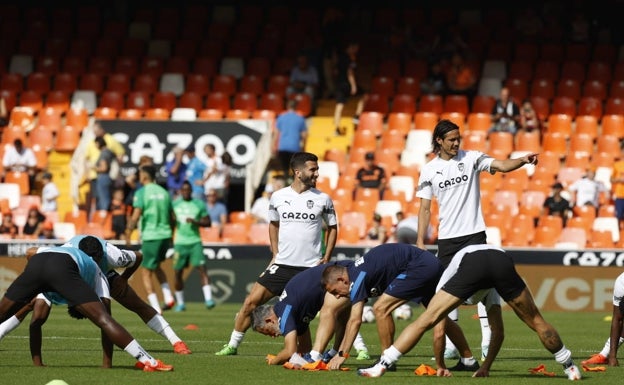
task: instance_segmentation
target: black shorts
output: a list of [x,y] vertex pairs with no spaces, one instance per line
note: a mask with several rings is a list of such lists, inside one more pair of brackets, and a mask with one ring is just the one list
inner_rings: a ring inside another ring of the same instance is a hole
[[525,289],[526,285],[517,272],[513,261],[508,254],[499,250],[488,249],[486,250],[479,250],[466,254],[463,258],[456,273],[442,286],[442,290],[464,300],[469,298],[478,291],[483,289],[494,288],[505,301],[509,301],[517,297]]
[[437,256],[444,267],[447,267],[457,252],[467,246],[472,245],[487,244],[487,239],[485,231],[464,236],[446,239],[438,239],[438,249]]
[[300,272],[306,270],[308,267],[293,266],[272,264],[260,275],[257,281],[260,284],[276,296],[280,295],[291,278]]
[[58,293],[67,300],[69,307],[90,302],[99,302],[100,300],[94,289],[80,276],[78,266],[71,256],[65,253],[51,252],[43,252],[34,255],[27,264],[23,272],[8,288],[5,296],[9,299],[19,303],[28,303],[39,293],[52,291]]

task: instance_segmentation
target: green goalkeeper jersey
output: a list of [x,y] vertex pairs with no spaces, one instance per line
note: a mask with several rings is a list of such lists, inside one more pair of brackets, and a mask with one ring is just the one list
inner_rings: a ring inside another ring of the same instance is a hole
[[187,217],[198,221],[202,218],[208,216],[206,205],[203,201],[196,199],[185,200],[180,198],[173,202],[173,209],[176,215],[176,223],[175,244],[186,245],[201,242],[201,239],[198,225],[187,222]]

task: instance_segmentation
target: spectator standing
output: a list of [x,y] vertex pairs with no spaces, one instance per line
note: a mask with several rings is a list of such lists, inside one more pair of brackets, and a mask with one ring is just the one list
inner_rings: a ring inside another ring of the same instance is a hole
[[344,107],[350,97],[355,96],[360,97],[357,103],[354,118],[354,123],[359,124],[359,116],[363,110],[366,97],[364,90],[357,82],[356,72],[358,65],[358,60],[357,56],[360,48],[359,43],[355,42],[349,42],[346,46],[343,51],[338,54],[336,65],[337,76],[336,83],[336,102],[334,112],[334,124],[336,128],[336,134],[345,135],[346,129],[340,125]]
[[219,227],[219,233],[221,234],[224,224],[227,223],[228,213],[227,206],[223,202],[219,201],[218,195],[215,190],[212,189],[207,191],[206,198],[206,207],[211,223],[211,227]]
[[358,170],[356,175],[356,179],[358,182],[356,188],[371,188],[378,189],[380,199],[383,199],[383,195],[387,181],[385,170],[375,163],[375,156],[373,152],[368,152],[365,156],[365,165]]
[[552,195],[545,199],[541,215],[545,215],[560,216],[562,219],[564,227],[571,212],[570,202],[562,196],[563,186],[560,182],[557,182],[552,185]]
[[42,224],[42,229],[40,234],[38,238],[41,239],[57,239],[57,238],[54,232],[54,226],[52,222],[47,220]]
[[172,208],[170,195],[166,190],[155,182],[156,168],[151,165],[144,165],[139,168],[139,180],[142,186],[133,196],[133,211],[127,225],[126,234],[126,243],[130,244],[132,231],[139,227],[141,236],[143,259],[141,263],[142,269],[142,279],[148,301],[153,308],[161,314],[162,310],[153,286],[152,279],[155,276],[160,284],[164,300],[164,310],[172,308],[175,302],[165,274],[161,267],[161,263],[166,259],[166,253],[172,243],[173,229],[175,225],[175,216]]
[[207,156],[206,165],[206,170],[204,174],[204,191],[207,192],[211,190],[215,191],[219,200],[226,203],[229,189],[232,160],[231,156],[228,152],[224,152],[221,157],[216,154],[214,144],[207,144],[204,150]]
[[613,195],[616,213],[619,223],[620,230],[624,230],[624,142],[622,142],[620,146],[621,151],[619,159],[613,165],[611,179]]
[[114,234],[115,239],[120,240],[125,240],[125,231],[127,226],[128,206],[125,202],[125,197],[124,190],[118,188],[113,191],[111,206],[111,212],[112,230]]
[[499,98],[496,101],[491,113],[493,126],[490,130],[490,132],[509,132],[515,135],[521,120],[520,110],[516,102],[511,98],[509,88],[505,87],[501,87]]
[[186,169],[186,180],[190,182],[193,188],[193,197],[205,201],[204,191],[204,182],[203,180],[206,169],[206,164],[196,156],[195,149],[195,144],[191,144],[183,151],[189,160]]
[[[318,175],[318,157],[312,153],[303,152],[294,154],[290,164],[293,171],[294,180],[291,185],[275,192],[271,198],[269,234],[272,258],[265,272],[260,275],[244,302],[235,319],[235,324],[229,341],[216,355],[236,355],[238,346],[242,343],[246,330],[251,326],[250,316],[255,308],[280,295],[288,281],[298,273],[310,267],[329,262],[337,239],[337,220],[332,200],[328,195],[315,188]],[[323,224],[327,225],[325,249],[322,253],[322,232]]]
[[177,312],[186,310],[184,294],[184,284],[183,273],[185,268],[190,266],[198,271],[206,308],[212,309],[215,305],[212,295],[209,277],[207,273],[206,258],[203,253],[203,248],[199,228],[210,226],[210,218],[206,209],[206,205],[203,201],[192,198],[192,185],[188,182],[183,182],[180,192],[181,197],[172,202],[176,218],[176,229],[174,241],[174,249],[173,266],[175,274],[175,295],[177,304],[175,308]]
[[184,150],[177,146],[172,149],[173,156],[171,160],[167,161],[165,167],[167,175],[167,188],[172,198],[175,199],[178,195],[179,190],[186,179],[186,165],[183,160],[184,154]]
[[[88,167],[87,172],[87,179],[90,184],[90,190],[87,196],[87,210],[91,209],[93,199],[97,190],[96,187],[96,181],[97,177],[96,164],[100,156],[101,151],[95,141],[88,142],[85,154],[85,160]],[[103,128],[99,122],[97,122],[91,127],[95,138],[100,137],[104,139],[107,148],[112,151],[119,163],[123,163],[123,158],[125,154],[125,149],[122,144]]]
[[297,101],[291,98],[288,102],[286,111],[278,116],[275,123],[277,131],[275,147],[279,158],[284,175],[288,178],[290,169],[290,160],[294,154],[301,151],[305,148],[305,144],[308,133],[305,118],[296,112]]
[[3,166],[5,171],[27,173],[29,178],[29,190],[34,186],[34,181],[36,169],[36,158],[34,152],[29,148],[24,146],[23,140],[18,138],[13,141],[13,146],[7,146],[3,158]]
[[94,140],[100,153],[95,165],[96,174],[97,172],[95,187],[96,187],[95,194],[96,202],[95,206],[96,210],[110,210],[110,206],[112,198],[113,179],[110,173],[112,165],[115,160],[115,156],[113,152],[107,148],[106,143],[103,137],[96,137]]
[[286,91],[287,97],[296,94],[305,94],[309,95],[311,101],[315,100],[319,86],[319,78],[317,69],[310,62],[309,58],[304,54],[298,54],[296,61],[296,65],[291,69],[290,76],[290,81]]
[[42,176],[43,187],[41,193],[41,197],[42,203],[41,210],[44,212],[53,212],[57,211],[57,201],[60,195],[59,191],[56,185],[52,180],[52,174],[49,172],[44,172]]
[[6,107],[6,102],[4,98],[0,96],[0,128],[7,126],[9,121],[9,113]]

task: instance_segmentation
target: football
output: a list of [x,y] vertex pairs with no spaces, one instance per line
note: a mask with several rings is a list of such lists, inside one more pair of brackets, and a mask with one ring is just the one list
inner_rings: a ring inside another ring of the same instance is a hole
[[363,307],[362,318],[362,322],[367,323],[371,323],[375,322],[375,317],[372,306],[367,305]]
[[411,318],[413,313],[411,308],[408,304],[404,304],[396,308],[393,312],[393,316],[395,319],[402,320],[407,320]]

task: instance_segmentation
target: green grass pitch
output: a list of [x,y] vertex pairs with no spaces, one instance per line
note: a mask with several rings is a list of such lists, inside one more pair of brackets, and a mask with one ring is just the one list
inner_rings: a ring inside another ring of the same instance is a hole
[[[423,362],[432,366],[431,332],[427,333],[419,344],[398,362],[398,370],[375,380],[356,376],[355,369],[373,361],[360,361],[350,358],[346,365],[351,371],[335,372],[315,372],[291,371],[278,366],[267,366],[264,360],[265,354],[278,352],[282,345],[282,338],[274,339],[249,331],[236,356],[218,357],[213,354],[227,342],[233,326],[233,318],[239,306],[235,304],[225,304],[208,311],[202,305],[193,303],[182,313],[166,312],[165,316],[181,338],[186,341],[194,354],[187,356],[175,355],[168,342],[148,329],[138,317],[117,305],[113,306],[113,314],[139,341],[154,356],[176,367],[172,373],[144,373],[133,368],[134,359],[119,349],[115,350],[113,369],[101,369],[101,349],[98,329],[85,319],[80,321],[69,318],[64,307],[55,307],[44,329],[43,356],[46,368],[32,367],[28,343],[28,316],[24,324],[0,342],[0,383],[15,385],[43,385],[54,379],[62,379],[70,385],[88,384],[101,385],[152,385],[156,384],[179,385],[204,384],[257,384],[288,385],[298,382],[308,384],[326,384],[339,381],[341,385],[362,384],[370,382],[394,384],[398,382],[460,384],[470,381],[494,384],[531,384],[562,383],[567,380],[561,368],[541,345],[536,335],[517,319],[510,310],[504,311],[506,339],[488,379],[469,379],[470,373],[457,373],[451,378],[417,377],[412,371]],[[546,312],[545,316],[559,331],[565,343],[572,351],[577,365],[588,356],[601,348],[609,333],[610,323],[603,320],[607,313],[558,313]],[[460,314],[460,324],[463,328],[476,356],[480,354],[480,335],[479,322],[471,317],[476,311],[476,307],[462,307]],[[624,369],[607,367],[606,372],[585,372],[583,380],[599,384],[620,382]],[[374,324],[363,324],[361,330],[374,360],[379,356],[379,344]],[[530,374],[528,369],[545,363],[547,370],[557,373],[555,378]],[[398,333],[409,321],[397,321]],[[184,330],[187,324],[196,324],[199,330]],[[414,317],[420,314],[422,308],[415,308]],[[446,362],[451,367],[455,362]]]

